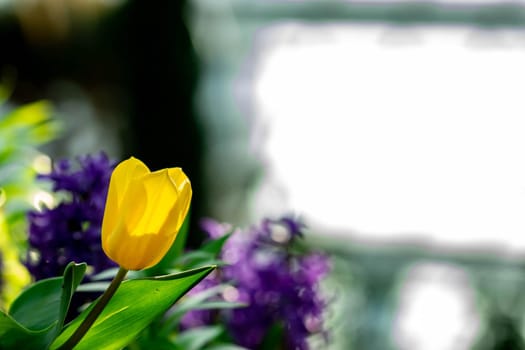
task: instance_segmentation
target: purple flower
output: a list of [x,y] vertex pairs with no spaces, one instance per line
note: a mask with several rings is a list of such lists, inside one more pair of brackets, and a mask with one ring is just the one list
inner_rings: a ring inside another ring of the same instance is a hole
[[40,179],[52,181],[54,192],[64,194],[66,199],[62,200],[55,208],[44,208],[40,211],[33,211],[28,213],[29,227],[29,248],[26,266],[36,280],[61,275],[66,265],[72,261],[88,263],[92,267],[91,273],[99,272],[115,265],[105,255],[101,247],[100,238],[100,229],[103,216],[109,180],[115,164],[103,152],[95,155],[89,155],[77,157],[77,167],[68,160],[61,160],[56,163],[52,172],[46,175],[39,175]]
[[[246,231],[233,234],[224,245],[221,257],[228,265],[221,269],[222,282],[230,282],[236,287],[235,300],[228,301],[246,302],[247,307],[221,311],[221,315],[232,336],[238,344],[248,348],[259,348],[271,327],[282,326],[286,348],[299,350],[308,349],[307,339],[311,334],[323,332],[323,314],[326,304],[319,291],[319,282],[329,271],[329,263],[327,257],[318,253],[293,253],[293,246],[297,239],[303,238],[304,225],[299,221],[289,216],[276,220],[267,219]],[[221,231],[222,225],[208,220],[204,227],[214,237]],[[206,324],[205,315],[201,314],[200,324]],[[200,312],[194,312],[193,317],[198,317]]]
[[216,221],[212,219],[208,218],[205,218],[200,221],[200,225],[202,229],[206,232],[211,239],[216,239],[221,237],[227,233],[231,230],[231,225],[224,223],[219,223]]

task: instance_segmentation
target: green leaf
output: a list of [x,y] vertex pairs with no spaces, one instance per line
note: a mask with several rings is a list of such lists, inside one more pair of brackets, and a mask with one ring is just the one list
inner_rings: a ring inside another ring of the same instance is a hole
[[238,302],[220,301],[208,301],[200,304],[194,307],[193,310],[205,310],[222,309],[226,309],[243,308],[249,306],[247,303]]
[[59,317],[59,312],[61,300],[61,288],[64,277],[56,277],[39,281],[35,283],[19,295],[17,299],[12,304],[9,313],[16,321],[31,330],[42,330],[57,322]]
[[178,346],[180,349],[189,350],[198,350],[213,340],[221,335],[224,331],[223,326],[208,326],[204,327],[201,327],[188,330],[182,333],[175,339],[174,344]]
[[5,128],[12,128],[30,126],[38,124],[47,121],[51,112],[51,106],[49,102],[45,101],[38,101],[21,106],[15,109],[5,116],[0,122],[0,127]]
[[217,239],[208,241],[201,247],[198,250],[190,252],[180,256],[175,263],[175,264],[184,266],[186,268],[194,268],[205,265],[226,265],[223,261],[217,259],[224,245],[231,235],[231,232]]
[[217,295],[221,294],[225,289],[230,286],[226,284],[221,284],[216,286],[205,289],[186,298],[174,307],[173,313],[178,313],[183,314],[193,309],[208,299]]
[[88,283],[80,285],[77,289],[78,292],[103,292],[109,287],[110,283],[111,282],[91,282],[93,283]]
[[[218,266],[224,266],[228,264],[222,260],[215,259],[209,256],[207,258],[194,256],[189,259],[184,259],[184,263],[182,266],[186,269],[192,269],[197,268],[203,266],[207,266],[211,265]],[[171,272],[175,272],[176,270],[172,271],[168,271]]]
[[[91,349],[103,349],[107,350],[120,349],[129,343],[146,327],[170,307],[189,290],[213,270],[214,265],[170,275],[143,279],[130,280],[124,281],[97,320],[81,341],[74,350]],[[65,342],[79,326],[93,305],[76,318],[52,344],[50,349],[55,349]]]
[[73,294],[79,285],[84,276],[87,266],[85,263],[77,264],[71,261],[66,267],[64,273],[62,291],[59,313],[58,317],[57,332],[56,336],[61,330],[63,326],[70,304]]
[[51,324],[56,322],[57,330],[61,330],[69,305],[73,293],[83,276],[86,269],[86,264],[80,264],[70,263],[65,269],[63,277],[49,278],[35,283],[19,295],[17,299],[12,303],[9,313],[15,320],[31,330],[40,330],[46,328]]
[[261,344],[260,349],[275,349],[279,348],[284,337],[284,328],[282,323],[274,323],[270,328],[265,335]]
[[45,349],[49,341],[48,336],[53,330],[55,325],[53,324],[46,328],[38,331],[31,331],[17,322],[10,316],[0,311],[0,349],[7,350],[34,349]]
[[215,344],[217,345],[212,345],[208,347],[205,348],[205,350],[249,350],[247,348],[232,344]]
[[222,248],[227,240],[229,239],[232,233],[229,233],[217,239],[209,241],[198,250],[210,253],[216,256],[221,252]]
[[233,308],[246,307],[248,304],[235,302],[230,302],[222,300],[211,300],[213,301],[206,300],[221,293],[230,286],[225,284],[223,284],[206,289],[190,296],[186,298],[174,307],[167,318],[163,321],[163,331],[171,331],[176,325],[184,314],[192,310],[230,309]]
[[10,344],[14,344],[12,349],[20,349],[20,341],[17,345],[15,340],[21,337],[25,339],[23,344],[39,344],[27,348],[47,348],[47,346],[61,330],[70,302],[73,293],[83,277],[86,268],[86,264],[69,263],[64,272],[64,276],[46,279],[35,283],[20,294],[10,307],[9,315],[2,314],[0,324],[0,349],[10,349]]
[[[166,336],[173,331],[185,313],[195,309],[217,309],[222,307],[212,307],[206,308],[206,306],[201,307],[202,305],[206,305],[209,303],[216,303],[206,300],[223,292],[229,285],[222,284],[217,286],[211,287],[187,297],[182,300],[169,311],[166,318],[162,322],[159,332]],[[228,306],[223,308],[229,308]]]
[[[119,269],[118,267],[113,267],[115,268],[109,268],[92,276],[91,277],[90,279],[94,281],[102,280],[106,280],[113,279],[116,275]],[[130,275],[131,271],[132,272],[131,270],[128,274],[128,279]]]
[[178,350],[170,340],[166,338],[160,338],[156,337],[150,338],[141,337],[135,342],[130,344],[123,349],[130,350],[140,350],[144,349],[165,350]]

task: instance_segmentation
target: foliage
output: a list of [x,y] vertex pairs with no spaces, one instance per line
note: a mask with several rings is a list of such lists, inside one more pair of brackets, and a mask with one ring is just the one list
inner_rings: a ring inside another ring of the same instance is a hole
[[[5,349],[20,349],[20,345],[25,344],[26,348],[55,349],[63,342],[85,316],[87,310],[64,328],[63,324],[72,296],[84,274],[86,265],[70,263],[61,277],[45,279],[34,284],[18,297],[13,303],[9,313],[0,312],[0,348]],[[214,268],[210,266],[156,278],[130,280],[123,283],[104,312],[79,345],[78,349],[93,349],[95,344],[106,349],[120,349],[150,323],[152,319],[163,312],[210,272]]]
[[[324,301],[317,293],[317,284],[328,269],[326,257],[308,252],[300,243],[304,227],[299,221],[289,217],[265,221],[243,231],[205,219],[202,225],[211,237],[197,250],[185,251],[186,238],[191,231],[187,214],[173,243],[159,262],[150,268],[129,272],[128,277],[109,298],[105,298],[112,285],[106,280],[120,275],[123,267],[118,271],[101,260],[109,261],[102,252],[101,238],[102,216],[108,185],[108,176],[113,170],[113,163],[102,154],[77,158],[79,167],[75,167],[67,160],[56,162],[53,172],[40,177],[52,181],[55,198],[62,200],[56,206],[30,212],[29,248],[41,258],[28,263],[37,282],[32,284],[14,300],[8,312],[0,311],[0,349],[24,348],[59,349],[85,327],[85,332],[74,349],[103,349],[238,350],[249,348],[272,349],[287,347],[307,349],[309,335],[323,331],[321,326]],[[124,197],[119,195],[112,198],[117,201]],[[127,233],[118,237],[127,240]],[[260,332],[254,336],[250,329]],[[123,208],[119,205],[114,215]],[[172,220],[167,215],[161,220]],[[113,240],[114,249],[120,249]],[[143,205],[158,205],[152,202]]]
[[4,268],[1,275],[3,292],[0,299],[0,307],[7,307],[20,291],[22,287],[30,282],[29,275],[24,267],[20,262],[20,257],[25,250],[27,240],[26,231],[26,212],[30,206],[32,196],[38,188],[34,180],[36,175],[35,160],[41,159],[37,147],[42,145],[56,137],[60,129],[60,125],[51,118],[52,111],[50,104],[44,101],[32,103],[15,108],[8,107],[4,100],[8,94],[7,89],[1,91],[0,114],[0,187],[2,200],[0,200],[0,254],[3,258]]
[[5,210],[6,218],[11,228],[18,226],[24,220],[25,212],[29,207],[29,196],[36,188],[34,180],[36,172],[33,162],[39,154],[36,148],[55,138],[60,130],[60,124],[55,120],[51,118],[52,112],[51,106],[48,102],[40,101],[15,108],[0,114],[0,186],[5,192],[7,199]]

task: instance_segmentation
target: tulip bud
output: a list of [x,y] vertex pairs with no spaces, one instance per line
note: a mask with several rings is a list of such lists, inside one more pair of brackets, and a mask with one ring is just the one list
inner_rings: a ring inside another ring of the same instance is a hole
[[151,172],[144,163],[135,158],[131,157],[118,165],[113,171],[110,182],[102,226],[102,247],[107,256],[126,270],[141,270],[152,266],[160,261],[172,245],[189,209],[192,193],[190,181],[180,168],[172,168]]

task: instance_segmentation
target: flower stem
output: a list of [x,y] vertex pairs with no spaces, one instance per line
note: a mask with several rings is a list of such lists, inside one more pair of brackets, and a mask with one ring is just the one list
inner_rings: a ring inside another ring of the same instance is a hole
[[96,303],[87,316],[80,325],[66,342],[60,346],[57,350],[70,350],[79,343],[82,338],[88,331],[113,296],[129,270],[120,267],[116,275],[109,286]]

